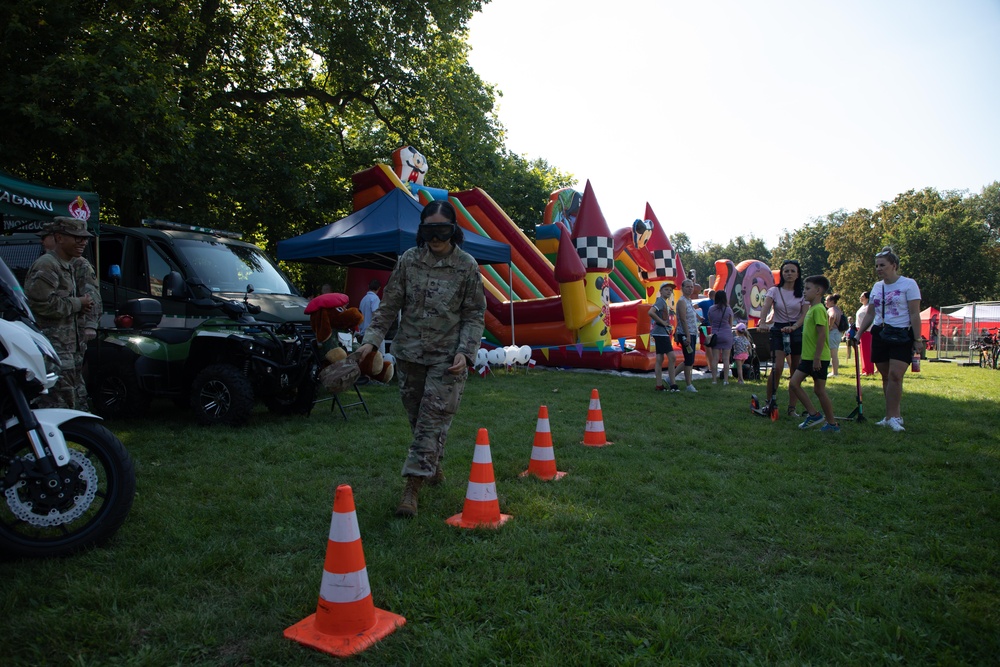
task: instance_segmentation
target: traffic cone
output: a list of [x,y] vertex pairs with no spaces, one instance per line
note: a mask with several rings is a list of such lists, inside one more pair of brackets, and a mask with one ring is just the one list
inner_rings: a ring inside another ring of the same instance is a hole
[[447,524],[462,528],[497,528],[509,519],[511,515],[501,514],[496,489],[487,428],[479,428],[466,496],[462,512],[446,519]]
[[520,474],[521,478],[531,474],[545,481],[554,481],[562,478],[567,473],[557,471],[547,410],[547,406],[541,406],[539,410],[532,451],[528,469]]
[[596,388],[592,390],[585,429],[584,439],[581,443],[588,446],[599,447],[612,444],[614,443],[607,441],[598,391]]
[[310,647],[338,657],[348,657],[364,650],[406,623],[406,618],[374,607],[371,595],[351,486],[341,484],[336,490],[323,574],[316,613],[285,630],[283,636]]

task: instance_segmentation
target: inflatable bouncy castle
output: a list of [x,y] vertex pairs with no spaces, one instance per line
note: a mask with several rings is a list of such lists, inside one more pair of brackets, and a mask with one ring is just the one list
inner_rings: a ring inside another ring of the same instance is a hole
[[[510,264],[480,264],[487,302],[485,342],[492,346],[531,345],[533,361],[542,365],[615,369],[651,370],[655,362],[649,339],[649,319],[646,312],[663,282],[670,282],[678,290],[684,271],[661,225],[647,202],[644,218],[612,235],[589,180],[582,194],[566,188],[551,195],[542,224],[537,226],[534,244],[485,191],[478,188],[455,193],[425,185],[429,161],[409,146],[393,153],[393,169],[381,164],[353,175],[355,211],[367,207],[395,190],[402,190],[422,204],[445,197],[454,205],[467,239],[476,234],[510,246]],[[385,283],[388,271],[351,267],[345,292],[357,303],[374,277]]]

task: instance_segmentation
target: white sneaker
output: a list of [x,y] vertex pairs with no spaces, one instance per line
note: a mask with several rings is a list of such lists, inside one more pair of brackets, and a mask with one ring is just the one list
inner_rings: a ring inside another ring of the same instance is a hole
[[888,420],[887,424],[892,430],[896,432],[900,432],[905,431],[903,424],[902,418],[892,418]]
[[876,426],[884,426],[888,425],[889,419],[888,417],[883,417],[883,419],[875,423]]
[[729,382],[727,381],[723,381],[722,384],[724,386],[728,386],[729,384]]
[[697,393],[697,389],[692,385],[688,385],[685,387],[685,391],[691,392],[693,393]]

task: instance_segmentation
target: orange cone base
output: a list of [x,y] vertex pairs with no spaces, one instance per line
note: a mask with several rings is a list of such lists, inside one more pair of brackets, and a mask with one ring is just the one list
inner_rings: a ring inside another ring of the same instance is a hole
[[584,440],[580,444],[590,447],[603,447],[609,445],[613,445],[614,443],[610,441],[605,441],[601,443],[589,443]]
[[526,477],[529,475],[533,475],[539,479],[546,481],[555,481],[560,479],[564,477],[567,473],[562,471],[558,471],[550,476],[544,476],[534,472],[530,470],[526,470],[518,475],[521,477]]
[[311,615],[298,623],[284,630],[285,637],[316,650],[339,657],[347,657],[363,651],[404,625],[407,621],[404,617],[375,607],[375,625],[357,634],[341,635],[323,633],[316,629],[315,624],[316,613]]
[[499,527],[513,516],[500,513],[498,520],[491,522],[472,522],[463,520],[463,513],[459,513],[446,519],[446,523],[453,526],[470,529],[477,528],[484,528],[495,529]]

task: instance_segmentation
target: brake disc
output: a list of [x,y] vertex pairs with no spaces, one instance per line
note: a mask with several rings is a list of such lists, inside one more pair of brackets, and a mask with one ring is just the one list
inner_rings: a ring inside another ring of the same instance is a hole
[[[98,485],[98,476],[96,468],[80,450],[70,449],[71,463],[59,469],[60,475],[76,475],[76,481],[71,478],[64,480],[64,488],[82,489],[82,493],[73,496],[72,504],[64,509],[53,507],[46,513],[36,512],[27,487],[27,483],[23,480],[8,488],[5,493],[8,506],[17,518],[33,526],[40,527],[51,527],[71,523],[77,519],[87,511],[96,496]],[[25,462],[34,462],[34,454],[29,454],[24,457]]]

